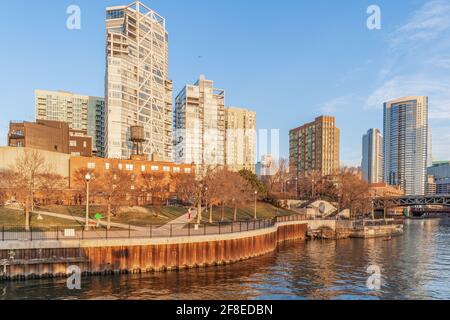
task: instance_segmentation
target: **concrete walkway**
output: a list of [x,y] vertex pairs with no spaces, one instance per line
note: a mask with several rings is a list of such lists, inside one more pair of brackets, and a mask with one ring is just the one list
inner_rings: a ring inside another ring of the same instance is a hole
[[[68,215],[56,213],[47,212],[43,211],[35,211],[32,213],[37,214],[39,214],[45,216],[53,217],[68,220],[74,220],[83,224],[84,225],[86,220],[85,218]],[[147,231],[147,228],[145,228],[124,224],[111,222],[111,227],[128,230],[131,226],[131,230],[136,231]],[[107,224],[106,222],[99,222],[99,225],[104,226],[108,225]]]
[[[196,220],[197,212],[195,208],[191,213],[189,218],[189,213],[187,213],[178,218],[173,220],[169,222],[163,226],[155,230],[163,231],[166,231],[171,229],[171,227],[173,231],[180,230],[184,229],[189,223],[196,222]],[[203,207],[201,211],[204,211]]]

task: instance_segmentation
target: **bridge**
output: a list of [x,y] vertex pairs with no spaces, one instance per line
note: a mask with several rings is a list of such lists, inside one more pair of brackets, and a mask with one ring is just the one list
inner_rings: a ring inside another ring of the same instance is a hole
[[444,195],[440,196],[412,196],[398,197],[376,198],[373,201],[375,211],[382,210],[387,208],[400,207],[404,207],[423,206],[432,205],[445,206],[450,207],[450,195]]

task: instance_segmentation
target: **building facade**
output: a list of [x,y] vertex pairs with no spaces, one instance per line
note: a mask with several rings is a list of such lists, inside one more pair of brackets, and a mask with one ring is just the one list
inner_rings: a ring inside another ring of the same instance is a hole
[[331,175],[337,173],[340,167],[340,131],[336,126],[334,117],[326,116],[322,116],[317,118],[312,122],[290,131],[290,171],[298,175],[310,171],[318,171],[324,176]]
[[240,108],[228,107],[225,112],[226,140],[225,159],[226,165],[230,170],[237,171],[245,169],[255,173],[256,157],[256,112]]
[[[46,165],[48,165],[48,172],[54,174],[59,175],[64,178],[67,183],[66,187],[68,187],[69,173],[69,165],[70,155],[65,153],[55,152],[43,150],[38,150],[39,155],[44,159]],[[25,157],[26,152],[30,154],[36,151],[35,149],[24,147],[16,148],[18,147],[0,147],[0,171],[7,171],[15,168],[16,162],[17,164],[17,159]]]
[[141,159],[139,157],[130,159],[110,159],[98,158],[76,157],[70,157],[69,173],[70,179],[70,189],[76,189],[79,185],[79,172],[90,172],[99,177],[110,171],[114,170],[115,172],[120,171],[126,172],[135,177],[136,188],[139,184],[139,180],[142,175],[149,174],[166,174],[170,177],[174,177],[180,174],[195,174],[195,169],[193,165],[180,164],[176,164],[172,162],[157,161],[153,161]]
[[79,132],[85,132],[92,137],[93,152],[98,156],[103,157],[105,147],[104,143],[105,129],[105,115],[104,98],[82,95],[61,91],[55,91],[35,90],[35,97],[36,120],[45,120],[66,122],[71,130],[75,130]]
[[106,127],[105,119],[106,121],[105,108],[105,99],[98,97],[89,97],[88,102],[88,135],[92,137],[93,141],[95,156],[104,158],[106,155],[106,142],[105,138],[106,132]]
[[225,155],[225,137],[226,133],[225,112],[225,91],[214,87],[213,81],[205,79],[204,75],[199,77],[201,78],[193,85],[187,85],[177,96],[175,102],[175,117],[174,150],[175,162],[189,164],[195,163],[197,166],[197,172],[201,173],[210,167],[223,166],[226,164]]
[[429,138],[428,129],[428,97],[422,96],[417,96],[413,97],[406,97],[384,103],[384,140],[383,144],[384,162],[384,176],[385,182],[391,185],[399,186],[405,191],[406,195],[424,195],[426,192],[427,178],[426,169],[428,153],[428,142]]
[[132,146],[130,139],[130,127],[137,125],[144,127],[145,135],[144,154],[157,154],[159,158],[168,161],[172,161],[172,83],[168,78],[168,36],[164,18],[143,4],[138,1],[126,6],[109,7],[106,11],[107,51],[105,85],[106,109],[106,144],[105,153],[108,158],[128,159],[131,154]]
[[434,162],[432,166],[427,169],[428,175],[434,179],[430,182],[434,184],[434,188],[435,194],[442,195],[450,195],[450,161],[443,161],[441,162]]
[[92,157],[92,138],[88,136],[86,131],[70,129],[68,122],[44,120],[38,120],[35,122],[11,122],[8,134],[8,147],[28,148],[54,152],[88,157]]
[[383,168],[383,138],[380,130],[376,129],[370,129],[363,137],[363,146],[362,155],[363,153],[362,166],[363,178],[366,182],[374,184],[383,182],[384,175]]

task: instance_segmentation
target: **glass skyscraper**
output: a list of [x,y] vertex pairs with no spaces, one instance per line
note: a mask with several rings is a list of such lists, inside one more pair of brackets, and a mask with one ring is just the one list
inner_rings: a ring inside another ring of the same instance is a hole
[[426,192],[427,179],[426,178],[428,150],[428,97],[422,96],[416,96],[412,97],[406,97],[384,103],[384,174],[385,182],[391,185],[399,186],[405,191],[406,195],[424,195]]

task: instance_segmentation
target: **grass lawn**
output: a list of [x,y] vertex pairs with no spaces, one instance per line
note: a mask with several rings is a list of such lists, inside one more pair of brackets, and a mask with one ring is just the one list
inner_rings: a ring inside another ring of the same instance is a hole
[[[297,213],[289,210],[277,208],[267,203],[259,202],[257,205],[257,219],[269,219],[273,218],[277,216],[285,216],[292,215]],[[252,205],[248,205],[244,207],[239,207],[237,211],[237,220],[239,221],[254,220],[254,204]],[[234,221],[234,208],[225,207],[224,214],[224,221]],[[222,214],[222,207],[213,207],[213,221],[220,221]],[[207,213],[203,213],[203,219],[209,220],[209,212]]]
[[[157,208],[149,206],[150,207],[132,207],[122,208],[117,216],[111,218],[112,222],[127,224],[138,226],[159,225],[163,225],[187,213],[188,208],[175,206],[171,207],[161,207],[158,215],[156,215]],[[283,216],[295,214],[297,212],[277,208],[269,204],[261,202],[257,204],[257,213],[258,219],[269,219],[278,216]],[[85,217],[85,206],[49,206],[39,209],[42,211],[65,214],[77,217]],[[247,206],[238,208],[238,220],[243,221],[252,220],[254,216],[254,205]],[[90,206],[90,215],[92,219],[96,213],[100,213],[106,218],[106,211],[104,207],[96,206]],[[232,221],[234,218],[234,208],[225,207],[224,221]],[[221,207],[214,207],[213,212],[213,221],[220,221],[222,209]],[[209,213],[203,212],[203,221],[209,221]],[[196,215],[195,209],[192,215]]]
[[[21,211],[5,208],[0,207],[0,226],[25,226],[25,212]],[[38,214],[31,214],[31,219],[30,226],[38,228],[46,227],[67,226],[80,226],[79,222],[51,217],[43,216],[43,220],[38,220]]]
[[[157,209],[150,207],[146,208],[140,207],[128,207],[126,208],[122,208],[120,213],[116,216],[112,216],[111,221],[115,223],[129,224],[136,226],[147,226],[152,224],[157,225],[163,225],[183,215],[187,212],[187,209],[182,207],[161,207],[160,212],[157,217],[155,213]],[[76,217],[85,217],[85,206],[48,206],[39,209],[42,211],[64,214]],[[101,206],[90,206],[90,218],[93,219],[96,213],[101,213],[104,217],[103,221],[106,221],[106,209]]]

